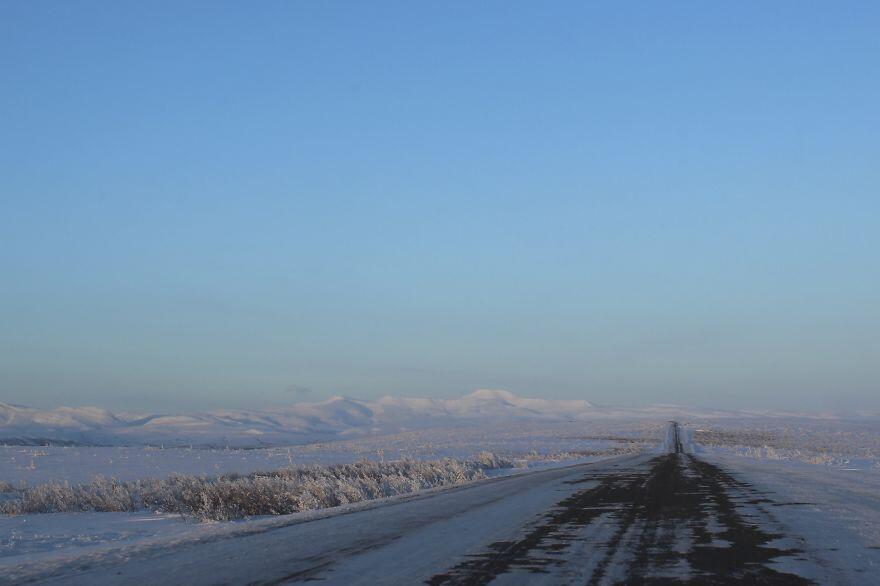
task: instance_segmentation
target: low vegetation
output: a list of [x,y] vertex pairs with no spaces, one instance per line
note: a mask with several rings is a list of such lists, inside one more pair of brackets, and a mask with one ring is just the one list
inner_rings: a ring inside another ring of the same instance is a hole
[[462,483],[486,477],[486,470],[512,467],[513,463],[486,452],[474,461],[453,460],[376,462],[363,461],[352,464],[291,468],[240,475],[234,474],[212,477],[179,475],[164,479],[121,481],[112,478],[96,477],[91,483],[74,485],[54,482],[16,489],[13,497],[0,502],[0,513],[13,514],[98,511],[103,512],[126,512],[144,510],[179,514],[199,520],[228,520],[260,515],[278,515],[330,507]]
[[620,456],[637,454],[643,452],[647,444],[652,442],[634,441],[628,443],[601,449],[589,449],[571,450],[548,453],[531,452],[523,455],[517,456],[515,459],[518,465],[527,466],[537,462],[557,462],[569,460],[578,460],[586,458],[606,458]]
[[763,459],[792,460],[806,463],[836,466],[847,466],[854,460],[880,468],[880,437],[875,426],[850,423],[846,429],[838,428],[839,423],[833,422],[816,422],[809,426],[797,425],[755,428],[734,428],[722,429],[718,426],[707,425],[693,431],[693,440],[703,446],[744,456]]

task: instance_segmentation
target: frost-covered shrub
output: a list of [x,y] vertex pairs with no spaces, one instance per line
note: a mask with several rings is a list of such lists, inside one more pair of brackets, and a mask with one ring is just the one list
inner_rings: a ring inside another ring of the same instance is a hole
[[847,466],[854,458],[868,465],[877,462],[880,455],[880,437],[876,422],[821,421],[795,422],[781,422],[774,425],[763,423],[754,426],[742,424],[738,427],[730,423],[705,424],[693,431],[693,438],[699,445],[738,455],[762,459],[788,460],[820,465]]
[[406,460],[394,462],[377,462],[363,461],[353,464],[291,468],[240,475],[234,474],[215,477],[186,476],[180,475],[161,480],[120,481],[98,477],[88,484],[71,486],[66,483],[48,483],[20,490],[16,498],[0,503],[0,512],[12,514],[85,511],[133,511],[147,509],[184,515],[203,520],[227,520],[259,515],[277,515],[336,506],[442,486],[461,483],[485,477],[485,470],[511,467],[513,463],[484,452],[476,462],[447,459],[423,462]]

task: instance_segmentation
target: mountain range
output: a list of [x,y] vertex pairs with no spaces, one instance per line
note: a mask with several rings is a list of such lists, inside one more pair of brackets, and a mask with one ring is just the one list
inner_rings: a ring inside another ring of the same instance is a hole
[[431,427],[466,425],[493,422],[536,420],[553,421],[582,421],[599,418],[618,417],[679,418],[683,416],[730,417],[733,412],[694,410],[673,406],[656,406],[640,409],[628,409],[601,407],[585,400],[557,400],[520,397],[507,391],[482,389],[453,399],[413,398],[386,396],[372,402],[336,395],[320,402],[301,403],[263,410],[234,410],[224,409],[184,414],[162,413],[117,413],[94,407],[64,407],[42,410],[0,402],[0,444],[119,445],[181,445],[250,447],[326,441],[367,434],[387,433]]

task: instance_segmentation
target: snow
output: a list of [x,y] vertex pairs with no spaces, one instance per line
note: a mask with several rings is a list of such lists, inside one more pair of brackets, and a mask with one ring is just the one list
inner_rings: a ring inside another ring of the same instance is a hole
[[80,549],[103,544],[118,544],[160,535],[170,537],[190,532],[197,526],[185,523],[176,515],[157,515],[149,513],[77,513],[10,516],[0,516],[0,560],[18,558],[34,559],[35,555],[56,552],[60,550]]
[[570,423],[552,422],[524,422],[514,427],[502,423],[429,428],[424,430],[362,436],[356,439],[266,448],[238,449],[162,448],[138,446],[0,446],[0,479],[14,484],[25,482],[31,485],[50,481],[87,482],[97,475],[125,480],[168,477],[173,474],[214,475],[225,473],[246,473],[298,465],[350,463],[361,459],[390,460],[408,458],[422,460],[443,458],[474,459],[485,450],[504,457],[539,462],[546,459],[581,460],[591,452],[629,445],[632,441],[655,443],[665,424],[647,421]]
[[792,461],[778,461],[762,460],[715,452],[702,452],[700,457],[734,471],[738,478],[759,489],[779,505],[772,507],[772,513],[784,532],[799,537],[795,546],[803,549],[807,556],[820,562],[821,566],[837,569],[832,581],[839,583],[867,583],[867,577],[876,575],[880,568],[880,470],[849,470]]
[[[290,572],[320,564],[321,560],[340,551],[376,550],[368,562],[343,568],[335,584],[351,580],[358,583],[403,582],[413,575],[413,566],[418,566],[421,573],[439,571],[448,560],[483,542],[506,536],[550,506],[564,494],[576,489],[567,482],[584,474],[571,468],[558,468],[527,475],[492,479],[468,487],[447,489],[344,507],[337,510],[297,514],[276,518],[190,527],[172,536],[115,543],[31,556],[0,558],[0,583],[22,581],[63,566],[93,566],[131,558],[124,578],[116,577],[115,571],[99,578],[89,577],[65,580],[74,583],[116,582],[145,583],[153,582],[155,569],[141,555],[173,554],[174,580],[179,583],[200,583],[222,574],[229,583],[245,583],[253,580],[260,568],[280,559],[290,559]],[[208,543],[222,546],[207,557],[194,549]],[[409,530],[412,534],[395,547],[396,537]],[[396,574],[382,577],[382,568],[393,570]],[[216,537],[233,535],[237,538],[218,541]],[[400,561],[393,564],[381,562],[388,559]],[[321,524],[303,522],[320,519]]]
[[[50,481],[87,482],[97,475],[127,480],[154,477],[162,478],[175,474],[216,475],[222,473],[277,469],[293,465],[330,464],[356,461],[362,459],[435,459],[445,457],[474,459],[483,451],[493,451],[506,457],[516,457],[529,470],[539,470],[608,458],[614,453],[602,453],[619,446],[651,446],[657,443],[666,423],[632,420],[626,421],[578,423],[566,422],[525,422],[513,427],[504,424],[460,426],[363,437],[358,439],[284,447],[256,449],[198,449],[182,448],[59,446],[32,447],[18,446],[0,447],[0,478],[14,484],[25,482],[31,485]],[[150,514],[107,513],[84,513],[80,514],[52,514],[0,517],[0,544],[6,544],[7,562],[35,559],[34,555],[47,556],[116,545],[128,545],[203,531],[201,526],[170,516],[159,516],[152,522]],[[494,472],[493,476],[521,472],[523,468]]]
[[561,401],[521,398],[502,390],[480,390],[454,399],[432,399],[383,397],[377,401],[363,401],[337,395],[320,402],[293,404],[263,411],[249,410],[222,410],[185,414],[116,414],[92,407],[40,410],[0,403],[0,439],[12,443],[38,443],[47,439],[93,444],[154,444],[232,446],[249,447],[313,442],[351,434],[371,434],[378,430],[386,433],[411,428],[442,426],[477,419],[489,421],[520,419],[567,420],[589,414],[594,407],[587,400]]
[[[100,409],[55,409],[46,412],[0,403],[0,437],[103,438],[115,446],[0,446],[0,480],[33,484],[54,480],[85,483],[98,474],[125,480],[179,474],[211,475],[272,469],[295,465],[344,463],[364,459],[433,459],[444,457],[472,459],[485,449],[504,457],[522,459],[530,472],[568,464],[608,458],[607,449],[627,445],[642,445],[648,458],[659,442],[658,451],[669,451],[671,439],[666,419],[681,420],[684,451],[719,465],[781,505],[770,508],[774,531],[788,535],[818,567],[802,565],[791,570],[819,575],[829,567],[854,584],[880,566],[880,418],[812,416],[750,412],[742,414],[661,406],[638,410],[600,408],[585,401],[556,401],[522,398],[504,391],[481,390],[457,399],[382,398],[372,403],[341,397],[262,412],[227,410],[185,415],[114,414]],[[271,527],[288,527],[318,513],[210,524],[186,523],[178,517],[145,512],[24,515],[0,518],[0,569],[24,573],[77,559],[100,560],[233,534],[252,535],[257,544],[271,543],[258,536]],[[398,545],[382,549],[364,558],[411,554],[416,547],[433,552],[418,563],[425,572],[442,569],[440,561],[461,553],[457,540],[499,540],[525,518],[565,492],[562,471],[551,484],[487,505],[491,490],[461,501],[443,500],[426,512],[418,497],[406,497],[406,515],[374,502],[319,514],[332,516],[341,511],[377,509],[365,517],[352,516],[331,525],[353,540],[368,522],[398,522],[376,538],[401,534],[419,514],[431,516],[431,528],[417,529]],[[260,441],[289,443],[248,449],[205,449],[179,447],[186,439],[198,444],[258,446]],[[365,565],[340,566],[340,576],[370,575]],[[320,536],[300,529],[297,538],[318,540],[301,551],[320,548]],[[477,523],[463,513],[474,506],[486,509]],[[445,521],[438,517],[445,511],[452,515]]]
[[[398,398],[387,396],[372,402],[337,395],[321,402],[299,403],[262,410],[215,410],[196,413],[160,413],[138,414],[116,413],[93,407],[64,407],[48,410],[34,409],[0,402],[0,443],[27,444],[42,444],[62,441],[93,445],[144,445],[223,447],[261,447],[310,443],[355,436],[478,423],[537,421],[582,421],[632,419],[687,419],[720,420],[779,416],[771,413],[694,409],[665,405],[636,409],[599,406],[585,400],[556,400],[521,397],[504,390],[481,389],[461,397],[448,399]],[[824,419],[837,419],[823,414]],[[816,418],[799,415],[807,420]]]
[[[616,459],[588,468],[570,467],[480,482],[474,485],[308,513],[238,522],[203,525],[179,523],[172,519],[104,514],[102,524],[97,515],[59,516],[53,521],[10,519],[23,525],[36,522],[33,531],[44,535],[43,542],[15,544],[0,561],[0,582],[47,578],[58,568],[70,568],[64,583],[134,583],[155,581],[157,571],[173,571],[173,581],[190,584],[209,583],[220,574],[229,582],[323,579],[329,583],[417,583],[450,567],[451,560],[466,559],[487,544],[510,541],[542,516],[543,512],[572,493],[593,486],[584,473],[600,478],[608,470],[628,471],[644,464],[653,454]],[[877,473],[864,470],[848,476],[845,470],[788,461],[764,461],[727,454],[699,455],[719,464],[778,505],[750,504],[748,493],[738,498],[741,512],[760,521],[767,532],[784,534],[773,546],[801,548],[803,555],[781,557],[776,567],[825,583],[870,583],[880,568],[880,553],[877,549],[880,527],[880,496]],[[536,583],[583,582],[592,567],[576,567],[577,574],[512,574],[499,577],[499,583],[515,583],[524,576]],[[585,557],[576,549],[610,540],[615,526],[609,515],[589,527],[589,533],[573,543],[572,557]],[[612,560],[606,578],[624,578],[627,558]],[[675,549],[688,550],[686,534],[672,543]],[[149,534],[150,527],[162,528],[160,533]],[[162,556],[162,567],[156,566],[157,556]],[[63,548],[52,548],[70,538]],[[670,566],[669,577],[679,577]]]
[[880,419],[868,418],[825,420],[805,420],[801,418],[753,418],[690,422],[689,428],[700,448],[701,453],[721,453],[759,459],[783,460],[825,465],[839,468],[880,469]]

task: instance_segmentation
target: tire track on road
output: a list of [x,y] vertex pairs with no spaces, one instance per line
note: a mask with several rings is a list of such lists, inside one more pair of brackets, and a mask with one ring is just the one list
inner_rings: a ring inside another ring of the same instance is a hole
[[[671,453],[661,455],[629,471],[612,471],[600,478],[598,486],[580,491],[561,501],[540,521],[517,540],[494,543],[445,572],[437,574],[426,582],[432,586],[486,584],[505,574],[530,574],[529,581],[539,581],[543,577],[554,583],[566,583],[558,576],[582,576],[589,585],[616,583],[662,584],[685,583],[806,585],[809,580],[773,567],[773,561],[802,555],[801,550],[771,545],[782,535],[765,530],[741,511],[743,494],[749,494],[750,487],[737,481],[722,469],[685,453],[677,423],[673,423]],[[600,519],[614,523],[614,530],[610,537],[602,538],[596,528]]]

